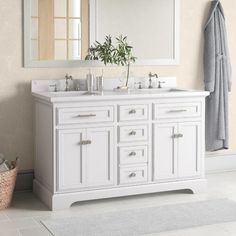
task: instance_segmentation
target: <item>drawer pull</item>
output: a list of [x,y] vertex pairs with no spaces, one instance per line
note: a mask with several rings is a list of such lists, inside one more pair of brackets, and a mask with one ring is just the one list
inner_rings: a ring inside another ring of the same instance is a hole
[[136,114],[136,110],[133,109],[129,111],[129,114]]
[[96,114],[86,114],[84,115],[79,115],[76,117],[82,118],[95,117],[96,117]]
[[175,134],[171,137],[174,138],[183,138],[183,134]]
[[179,109],[181,110],[170,110],[169,113],[178,113],[187,112],[187,110],[183,109]]
[[136,177],[136,172],[135,174],[134,172],[129,175],[130,178],[135,177]]
[[128,155],[131,156],[136,156],[136,152],[132,152]]
[[88,145],[92,143],[92,141],[90,140],[85,140],[80,142],[79,141],[79,145]]
[[129,135],[134,136],[136,135],[136,131],[131,131],[129,134]]

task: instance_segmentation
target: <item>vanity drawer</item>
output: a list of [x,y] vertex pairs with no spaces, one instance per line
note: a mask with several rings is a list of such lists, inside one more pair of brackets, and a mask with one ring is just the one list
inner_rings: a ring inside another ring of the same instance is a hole
[[130,142],[143,141],[147,141],[148,137],[148,125],[137,125],[133,126],[120,126],[119,129],[119,141],[122,142]]
[[113,114],[114,110],[112,106],[104,106],[98,107],[100,106],[96,107],[90,107],[70,108],[58,108],[57,111],[57,124],[59,125],[72,124],[88,123],[105,122],[111,122],[115,119]]
[[154,115],[153,119],[157,120],[160,119],[184,118],[195,117],[199,117],[201,114],[201,103],[196,102],[190,103],[178,103],[158,104],[154,104]]
[[132,121],[143,120],[147,120],[148,118],[148,105],[146,104],[142,104],[138,105],[134,104],[136,105],[119,105],[118,108],[119,113],[118,114],[118,119],[120,122],[125,121]]
[[119,184],[123,184],[138,183],[147,182],[148,178],[147,171],[147,166],[145,165],[146,166],[128,167],[124,167],[120,168],[119,175]]
[[148,146],[135,146],[133,147],[120,147],[119,150],[119,162],[121,165],[126,164],[146,163],[147,163],[148,159]]

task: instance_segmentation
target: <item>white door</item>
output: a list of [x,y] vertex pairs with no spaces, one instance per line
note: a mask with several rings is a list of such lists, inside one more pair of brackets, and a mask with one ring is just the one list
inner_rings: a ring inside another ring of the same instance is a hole
[[178,140],[178,173],[179,177],[192,177],[200,174],[201,168],[200,164],[201,152],[201,123],[199,122],[187,122],[183,123],[180,123],[178,132],[181,136]]
[[113,175],[113,169],[114,147],[114,136],[112,127],[103,127],[99,128],[87,128],[87,140],[91,141],[91,144],[87,145],[86,166],[86,185],[95,187],[96,186],[101,186],[112,185],[114,180]]
[[58,190],[62,190],[75,189],[82,187],[84,187],[85,183],[85,164],[86,146],[82,145],[82,141],[86,138],[86,129],[74,129],[72,130],[59,130],[57,134],[57,144],[58,148],[57,153],[57,178],[58,182],[57,184]]
[[177,124],[175,123],[170,123],[168,124],[155,124],[154,127],[154,137],[153,141],[154,159],[154,179],[158,181],[159,180],[169,179],[174,178],[177,176],[177,140],[174,135],[177,133]]

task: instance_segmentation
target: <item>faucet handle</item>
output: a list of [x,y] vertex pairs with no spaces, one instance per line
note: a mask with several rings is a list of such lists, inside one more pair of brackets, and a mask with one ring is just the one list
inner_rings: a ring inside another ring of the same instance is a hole
[[65,76],[65,79],[68,80],[72,80],[73,79],[72,75],[69,75],[68,72]]
[[142,89],[142,82],[135,82],[135,85],[138,85],[138,89]]
[[161,84],[165,84],[165,81],[158,81],[158,88],[162,88]]

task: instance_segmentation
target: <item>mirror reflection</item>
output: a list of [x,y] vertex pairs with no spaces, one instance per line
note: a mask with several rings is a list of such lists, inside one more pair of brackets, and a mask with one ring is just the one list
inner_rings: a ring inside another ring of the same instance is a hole
[[[98,40],[99,42],[104,40],[104,36],[106,35],[119,36],[116,34],[121,34],[127,36],[127,37],[134,49],[134,55],[136,55],[138,59],[154,59],[161,58],[163,59],[174,58],[174,15],[174,0],[96,0],[96,8],[93,12],[91,8],[91,19],[90,23],[91,35],[91,42]],[[93,22],[93,15],[95,19]]]
[[87,55],[89,47],[97,41],[103,42],[106,36],[118,37],[119,35],[127,36],[129,44],[133,46],[134,52],[139,62],[143,61],[143,64],[171,64],[177,59],[177,19],[177,0],[25,0],[25,4],[28,5],[29,12],[25,12],[25,25],[30,28],[25,31],[25,44],[27,48],[25,58],[30,61],[83,61]]
[[33,60],[80,60],[85,57],[88,49],[88,0],[31,0],[31,55]]

